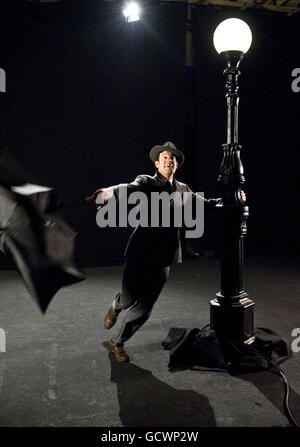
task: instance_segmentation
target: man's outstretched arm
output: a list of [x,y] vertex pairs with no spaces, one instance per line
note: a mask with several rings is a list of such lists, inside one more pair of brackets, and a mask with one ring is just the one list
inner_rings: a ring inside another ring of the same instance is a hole
[[138,175],[134,181],[130,183],[126,183],[115,185],[109,187],[97,189],[92,195],[86,198],[86,202],[91,203],[100,204],[101,206],[105,205],[110,198],[114,195],[118,201],[120,195],[120,191],[122,191],[122,188],[127,189],[127,193],[137,191],[142,191],[145,183],[143,175]]

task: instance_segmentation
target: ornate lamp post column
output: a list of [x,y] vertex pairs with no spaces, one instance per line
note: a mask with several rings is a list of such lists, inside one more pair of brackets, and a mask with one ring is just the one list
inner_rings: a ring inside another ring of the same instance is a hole
[[214,44],[226,67],[224,73],[226,80],[227,128],[227,143],[222,145],[223,157],[218,180],[222,190],[222,202],[217,208],[219,216],[221,233],[221,290],[210,303],[210,316],[211,328],[215,330],[221,342],[227,340],[236,344],[251,344],[254,340],[254,303],[243,289],[243,239],[247,231],[246,222],[250,211],[241,198],[241,188],[245,181],[244,172],[240,156],[241,147],[238,143],[238,108],[239,104],[238,89],[239,65],[244,55],[250,47],[252,39],[251,31],[247,24],[239,19],[228,19],[219,24],[214,34]]

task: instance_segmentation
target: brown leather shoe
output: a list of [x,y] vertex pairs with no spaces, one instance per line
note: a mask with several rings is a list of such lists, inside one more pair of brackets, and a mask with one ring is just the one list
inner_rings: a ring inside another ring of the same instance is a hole
[[104,327],[107,329],[111,329],[109,328],[113,327],[117,320],[119,312],[118,313],[114,311],[114,310],[111,306],[107,313],[104,320]]
[[115,355],[115,359],[120,362],[127,362],[129,359],[129,357],[123,347],[119,347],[112,343],[114,342],[110,341],[109,342],[109,350]]

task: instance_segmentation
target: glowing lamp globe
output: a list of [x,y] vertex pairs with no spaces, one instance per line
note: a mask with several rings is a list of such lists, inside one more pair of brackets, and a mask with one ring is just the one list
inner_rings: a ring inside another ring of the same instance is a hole
[[249,49],[251,45],[252,41],[252,33],[250,28],[247,23],[240,19],[235,18],[231,18],[223,21],[218,25],[214,33],[213,40],[214,45],[217,52],[220,53],[231,51],[239,51],[245,54]]

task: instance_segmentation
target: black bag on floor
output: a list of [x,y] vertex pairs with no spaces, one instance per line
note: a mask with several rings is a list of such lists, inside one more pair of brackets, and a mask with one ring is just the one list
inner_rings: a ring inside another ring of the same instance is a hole
[[169,368],[175,368],[186,367],[190,368],[196,366],[223,369],[227,369],[231,374],[269,369],[272,365],[280,362],[286,358],[288,354],[287,345],[275,332],[270,329],[264,328],[257,328],[255,332],[255,341],[249,345],[245,344],[233,344],[226,340],[219,340],[215,332],[208,327],[202,329],[171,328],[167,336],[162,342],[165,349],[170,350],[170,355]]
[[225,364],[220,344],[214,331],[207,328],[201,329],[171,328],[167,336],[162,343],[165,349],[170,350],[170,356],[169,367],[173,368],[187,366],[200,366],[220,368],[225,368]]

